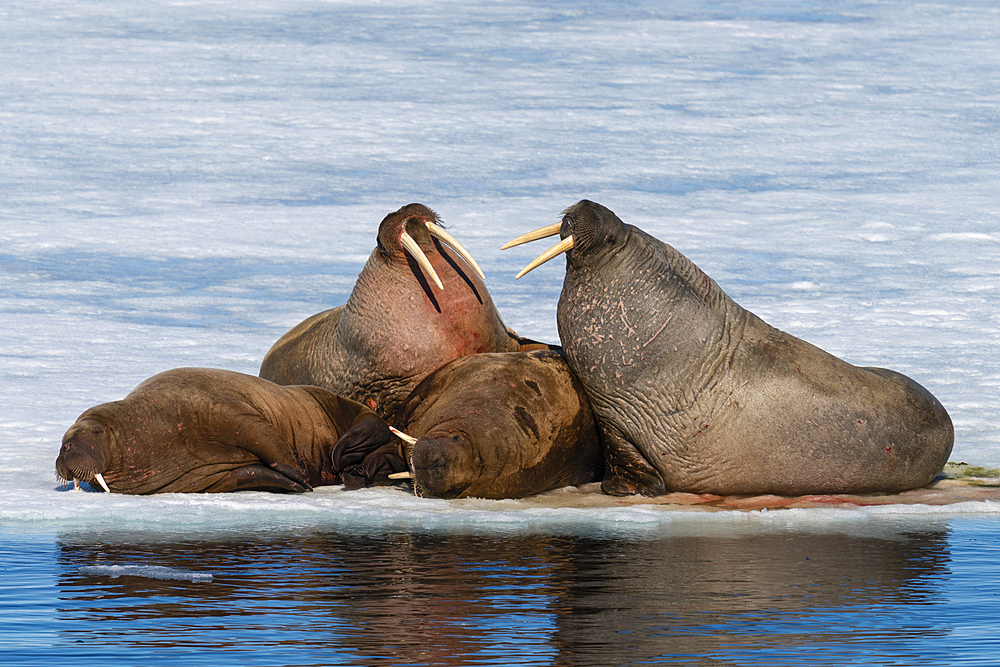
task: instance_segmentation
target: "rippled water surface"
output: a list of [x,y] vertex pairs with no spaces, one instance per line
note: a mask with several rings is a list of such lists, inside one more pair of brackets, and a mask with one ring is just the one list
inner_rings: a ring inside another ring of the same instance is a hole
[[462,665],[469,664],[579,665],[658,664],[810,665],[815,664],[922,665],[988,664],[1000,647],[1000,625],[990,611],[1000,600],[1000,537],[993,519],[953,518],[904,524],[876,522],[843,530],[724,529],[583,534],[579,532],[459,532],[408,530],[388,532],[289,530],[195,536],[65,532],[35,534],[4,549],[0,663],[41,664],[80,658],[110,664]]

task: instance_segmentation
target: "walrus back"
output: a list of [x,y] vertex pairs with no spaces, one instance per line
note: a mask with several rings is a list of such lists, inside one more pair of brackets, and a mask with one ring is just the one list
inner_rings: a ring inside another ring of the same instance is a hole
[[264,356],[258,376],[281,385],[311,385],[322,386],[327,385],[330,363],[324,359],[330,352],[327,348],[335,338],[335,334],[344,306],[339,306],[313,315],[292,328],[277,340]]

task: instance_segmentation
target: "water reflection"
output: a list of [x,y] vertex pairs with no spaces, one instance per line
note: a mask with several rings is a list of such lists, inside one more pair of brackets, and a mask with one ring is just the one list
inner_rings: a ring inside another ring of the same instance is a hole
[[[688,664],[805,664],[824,657],[857,655],[880,664],[924,664],[920,648],[942,627],[932,610],[950,562],[947,529],[868,535],[780,533],[733,536],[670,536],[630,539],[539,534],[452,534],[416,531],[374,535],[320,532],[205,540],[146,540],[134,535],[110,535],[101,540],[66,534],[59,539],[61,613],[64,640],[106,644],[105,659],[140,646],[155,652],[158,664],[190,663],[190,650],[205,651],[205,664],[218,662],[218,651],[252,653],[254,663],[383,665],[408,664],[458,665],[515,663],[523,665],[610,665],[642,662]],[[214,575],[208,582],[84,574],[79,569],[102,565],[155,565]]]

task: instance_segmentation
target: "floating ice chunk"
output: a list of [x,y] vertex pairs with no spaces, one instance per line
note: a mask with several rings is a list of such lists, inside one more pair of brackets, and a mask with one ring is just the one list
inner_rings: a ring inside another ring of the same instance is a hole
[[162,566],[136,565],[96,565],[80,567],[79,573],[84,575],[99,576],[108,576],[112,578],[127,576],[166,580],[185,580],[193,582],[204,582],[213,580],[213,574],[202,572],[194,572],[181,569]]

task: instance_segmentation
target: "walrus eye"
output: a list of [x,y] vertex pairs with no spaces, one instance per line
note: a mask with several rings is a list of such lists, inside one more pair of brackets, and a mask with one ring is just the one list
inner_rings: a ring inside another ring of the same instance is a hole
[[90,431],[92,435],[99,436],[103,434],[105,430],[101,427],[97,426],[98,427],[93,427]]

